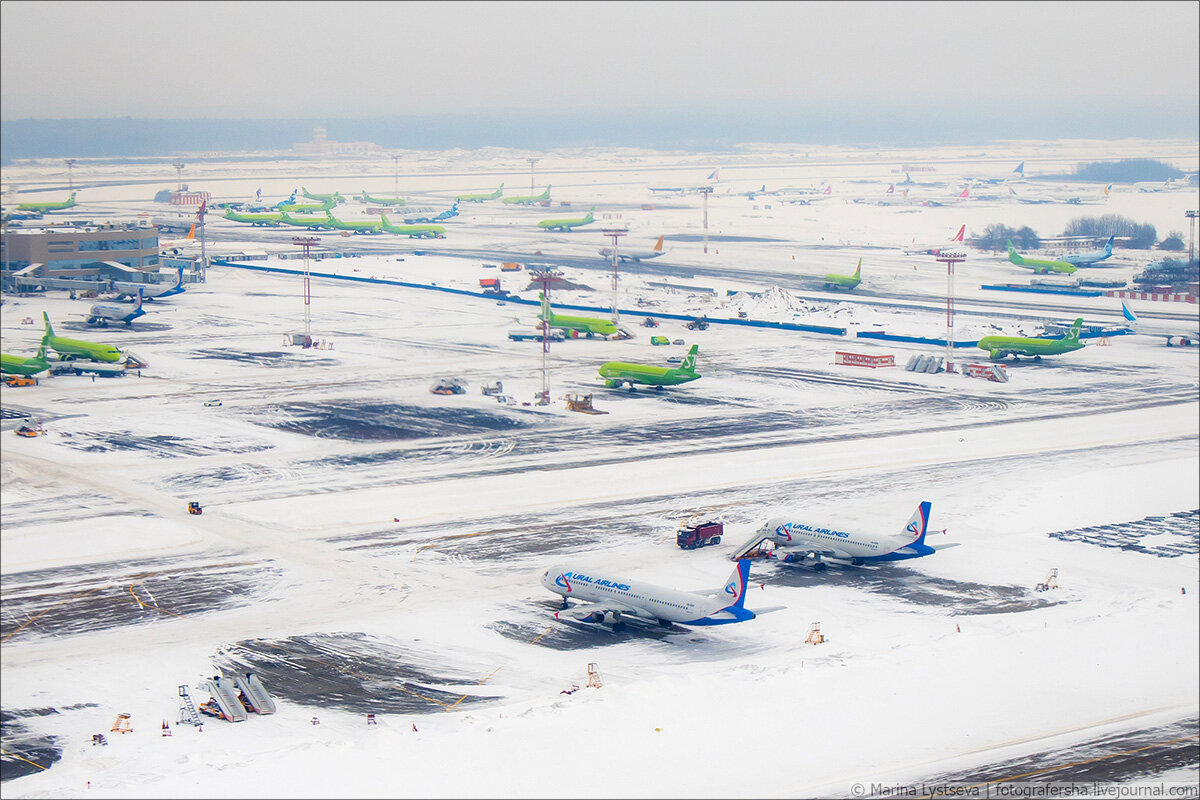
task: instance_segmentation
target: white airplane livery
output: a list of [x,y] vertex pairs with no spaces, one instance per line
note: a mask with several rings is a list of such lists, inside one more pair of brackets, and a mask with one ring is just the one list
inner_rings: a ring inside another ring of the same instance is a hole
[[1200,326],[1195,323],[1146,321],[1139,318],[1122,301],[1122,311],[1128,329],[1138,335],[1156,336],[1165,338],[1167,346],[1188,346],[1200,342]]
[[770,520],[759,529],[749,549],[765,539],[773,540],[777,550],[790,551],[779,559],[786,562],[801,562],[809,558],[814,560],[816,570],[825,568],[822,558],[832,558],[858,565],[880,562],[904,560],[931,555],[938,549],[924,544],[931,506],[929,501],[920,504],[900,534],[888,535],[845,531],[777,518]]
[[[653,248],[640,250],[632,249],[622,250],[618,247],[617,252],[618,260],[623,263],[630,261],[639,262],[644,259],[651,259],[663,255],[664,253],[663,245],[665,236],[660,236]],[[599,254],[607,258],[611,258],[613,254],[613,248],[606,247],[599,250]]]
[[637,618],[668,627],[673,623],[688,625],[715,625],[741,622],[756,618],[756,614],[744,607],[750,564],[749,560],[741,560],[723,587],[715,591],[704,593],[682,591],[565,567],[552,567],[544,572],[541,580],[543,587],[563,597],[563,608],[555,617],[569,609],[569,600],[573,598],[586,603],[571,610],[570,616],[582,622],[611,624],[614,630],[623,630],[626,618]]

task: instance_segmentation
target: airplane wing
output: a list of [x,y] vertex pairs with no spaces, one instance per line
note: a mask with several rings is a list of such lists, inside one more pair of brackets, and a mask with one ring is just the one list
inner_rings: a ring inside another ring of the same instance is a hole
[[616,616],[633,617],[653,621],[658,621],[656,617],[641,609],[613,600],[608,600],[602,603],[598,602],[588,603],[557,612],[554,617],[560,618],[564,615],[573,619],[586,622],[612,622]]

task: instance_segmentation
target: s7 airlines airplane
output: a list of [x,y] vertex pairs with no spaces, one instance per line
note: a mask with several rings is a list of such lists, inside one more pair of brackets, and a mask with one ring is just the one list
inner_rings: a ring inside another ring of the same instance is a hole
[[55,336],[47,313],[43,312],[45,331],[41,344],[55,351],[61,357],[78,357],[101,362],[113,363],[119,361],[121,357],[121,351],[114,346]]
[[1036,274],[1048,274],[1052,272],[1071,274],[1077,271],[1077,266],[1066,261],[1020,257],[1010,239],[1006,242],[1009,261],[1014,265],[1032,270]]
[[7,354],[0,354],[0,372],[7,374],[12,374],[30,376],[49,370],[52,366],[46,359],[46,345],[44,342],[33,357],[23,357]]
[[487,200],[497,199],[501,197],[504,183],[502,183],[493,193],[469,194],[460,195],[455,198],[456,202],[477,202],[481,203]]
[[573,335],[581,333],[590,338],[597,334],[606,337],[618,335],[620,330],[615,323],[607,319],[557,314],[553,312],[548,299],[544,293],[540,293],[541,311],[538,316],[539,320],[547,323],[550,328],[561,329]]
[[30,202],[22,203],[17,206],[17,211],[32,211],[45,212],[69,209],[77,205],[75,198],[77,193],[72,191],[69,198],[65,201]]
[[860,258],[857,265],[856,270],[852,275],[845,275],[832,273],[824,275],[824,284],[825,288],[838,289],[855,289],[861,282],[861,265],[862,259]]
[[622,384],[628,383],[630,392],[635,391],[635,384],[654,386],[660,392],[664,386],[672,386],[696,380],[702,376],[695,371],[695,364],[698,353],[698,346],[693,344],[678,368],[623,362],[606,362],[599,367],[598,374],[605,379],[605,386],[609,388],[620,388]]
[[536,224],[541,228],[547,231],[558,231],[570,233],[576,227],[590,224],[594,222],[594,205],[583,218],[564,219],[549,219],[540,221]]
[[540,195],[518,196],[512,196],[501,199],[503,204],[529,205],[550,200],[550,192],[552,187],[549,184],[546,189]]
[[903,249],[903,253],[907,255],[913,254],[939,255],[944,251],[954,250],[956,244],[961,246],[964,240],[965,224],[962,224],[955,236],[945,243],[936,245],[924,244],[917,244],[914,237],[913,243]]
[[[618,261],[622,263],[630,261],[639,262],[644,259],[651,259],[663,255],[665,250],[663,248],[665,236],[660,236],[652,249],[644,250],[630,249],[622,250],[618,247],[617,252]],[[611,258],[613,254],[613,248],[606,247],[599,250],[598,253],[606,258]]]
[[822,558],[831,558],[849,562],[855,565],[912,559],[933,554],[938,549],[925,544],[925,539],[931,507],[930,501],[923,501],[911,516],[901,533],[891,535],[845,531],[777,518],[771,519],[758,530],[757,535],[774,542],[777,550],[789,551],[781,560],[788,562],[802,562],[810,557],[818,570],[826,568]]
[[[627,617],[656,623],[667,629],[674,623],[699,626],[737,623],[753,619],[758,615],[744,606],[748,583],[750,560],[740,560],[722,588],[709,592],[687,592],[609,576],[599,572],[582,571],[562,566],[555,566],[544,571],[541,582],[545,588],[563,598],[562,611],[555,613],[556,619],[570,609],[569,600],[573,598],[586,602],[567,615],[582,622],[611,624],[614,631],[624,630]],[[770,608],[758,612],[763,613],[779,608]]]
[[1001,336],[987,336],[980,339],[975,346],[988,352],[991,360],[1001,360],[1011,354],[1016,361],[1020,355],[1029,356],[1040,362],[1042,355],[1057,355],[1081,349],[1086,345],[1079,340],[1083,322],[1081,318],[1077,318],[1065,336],[1060,339],[1033,337]]

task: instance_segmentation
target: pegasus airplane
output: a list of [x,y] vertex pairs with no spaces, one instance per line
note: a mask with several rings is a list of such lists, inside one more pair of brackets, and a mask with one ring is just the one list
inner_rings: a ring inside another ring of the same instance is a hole
[[539,227],[549,231],[571,232],[573,228],[590,224],[594,222],[594,206],[588,210],[586,217],[571,219],[549,219],[540,221],[537,223]]
[[[750,560],[740,560],[724,586],[711,592],[688,592],[610,576],[602,572],[558,566],[545,570],[541,578],[543,587],[562,597],[562,610],[554,614],[557,620],[564,613],[578,621],[611,625],[614,631],[625,630],[627,619],[637,619],[669,628],[675,623],[692,626],[703,626],[738,623],[753,619],[758,615],[744,606],[748,585]],[[572,598],[585,603],[572,609],[569,602]],[[779,609],[772,608],[759,611],[763,613]]]
[[482,194],[470,194],[460,195],[456,197],[456,202],[472,202],[481,203],[485,201],[497,199],[501,197],[504,183],[502,183],[494,192]]
[[1173,322],[1151,322],[1140,319],[1122,301],[1122,311],[1127,324],[1127,328],[1135,334],[1161,337],[1165,338],[1167,346],[1188,346],[1200,342],[1200,327],[1195,320],[1189,323]]
[[65,210],[76,206],[77,204],[75,200],[76,192],[72,191],[69,197],[66,201],[62,201],[32,202],[22,203],[17,206],[17,211],[25,211],[48,212],[52,211]]
[[[665,236],[660,236],[655,244],[652,248],[643,250],[631,249],[621,250],[619,247],[616,252],[619,262],[624,263],[630,261],[639,262],[645,259],[650,259],[655,258],[664,254],[663,248]],[[606,247],[599,250],[599,254],[607,258],[611,259],[613,252],[613,248]]]
[[672,386],[696,380],[702,376],[695,371],[695,364],[698,353],[698,345],[692,345],[687,355],[677,368],[622,362],[607,362],[599,367],[598,374],[605,379],[605,386],[609,388],[617,388],[627,383],[632,393],[638,384],[653,386],[660,392],[665,386]]
[[812,558],[816,570],[825,569],[824,558],[846,561],[855,565],[905,560],[932,555],[937,549],[925,543],[931,505],[930,501],[923,501],[917,508],[899,534],[880,534],[841,530],[813,524],[789,521],[785,518],[771,519],[757,531],[755,544],[768,539],[775,544],[776,552],[785,551],[780,560],[789,563],[799,563]]
[[512,196],[501,199],[503,204],[508,204],[531,205],[536,203],[545,202],[550,200],[550,192],[552,187],[548,185],[544,192],[539,195],[521,196]]
[[1078,267],[1092,266],[1099,262],[1111,258],[1114,239],[1114,236],[1110,236],[1107,242],[1101,250],[1088,252],[1068,254],[1064,256],[1062,260]]
[[904,254],[942,255],[943,250],[947,252],[954,249],[954,245],[962,245],[964,238],[965,228],[965,224],[962,224],[955,236],[950,239],[947,243],[938,245],[917,244],[915,241],[903,250]]
[[992,360],[1001,360],[1011,354],[1016,361],[1020,355],[1029,356],[1040,362],[1042,355],[1057,355],[1081,349],[1085,346],[1080,340],[1083,318],[1077,318],[1066,335],[1062,339],[1050,338],[1005,336],[985,336],[977,342],[977,347],[987,351]]
[[1021,257],[1016,251],[1010,239],[1006,242],[1008,253],[1008,260],[1014,265],[1032,270],[1036,274],[1048,274],[1052,272],[1070,274],[1077,272],[1077,266],[1066,261],[1029,258]]

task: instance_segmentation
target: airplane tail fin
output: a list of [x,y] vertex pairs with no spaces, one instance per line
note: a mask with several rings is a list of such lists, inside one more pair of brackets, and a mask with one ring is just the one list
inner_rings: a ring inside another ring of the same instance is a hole
[[138,290],[138,294],[137,301],[134,311],[142,310],[143,301],[144,297],[144,288],[139,286]]
[[1113,185],[1111,183],[1104,188],[1103,192],[1106,198],[1109,197]]
[[546,294],[543,292],[539,294],[541,302],[541,312],[543,321],[548,321],[551,319],[552,315],[548,298]]
[[963,189],[963,190],[958,196],[959,199],[968,199],[970,195],[969,194],[969,187]]
[[693,344],[680,366],[680,369],[690,372],[695,372],[695,364],[698,353],[698,345]]
[[1025,163],[1023,160],[1012,172],[1019,174],[1024,178],[1024,169]]
[[747,591],[750,563],[750,559],[743,559],[738,561],[735,568],[721,591],[725,600],[729,601],[727,608],[743,608]]
[[855,279],[860,279],[861,275],[861,269],[862,257],[859,258],[855,273],[852,274]]
[[54,332],[49,319],[47,312],[43,311],[44,323],[45,334],[44,332],[43,344],[45,341],[45,337],[54,337]]
[[176,286],[174,288],[182,289],[183,277],[183,268],[181,265],[178,269],[177,280]]
[[1116,235],[1111,235],[1106,243],[1104,248],[1106,255],[1111,255],[1114,241]]
[[913,541],[909,545],[924,545],[931,507],[931,501],[922,501],[905,526],[905,533],[914,537]]
[[1016,251],[1011,240],[1007,240],[1006,243],[1009,259],[1013,264],[1020,265],[1024,264],[1024,260]]
[[190,228],[188,233],[186,237],[184,237],[188,240],[194,240],[195,238],[196,224],[193,224]]
[[47,345],[44,338],[36,352],[35,358],[42,361],[46,361],[46,353]]
[[1066,341],[1078,341],[1080,337],[1083,321],[1081,317],[1075,320],[1070,329],[1064,338]]
[[1130,310],[1125,302],[1121,302],[1123,315],[1126,320],[1130,322],[1136,322],[1139,320],[1134,313]]
[[962,243],[964,240],[965,228],[965,224],[963,224],[958,231],[951,241],[954,241]]
[[823,194],[827,196],[831,196],[832,192],[832,187],[830,183],[825,189],[823,193]]
[[658,253],[662,253],[663,251],[664,240],[665,236],[660,235],[654,247],[653,246],[653,251]]

